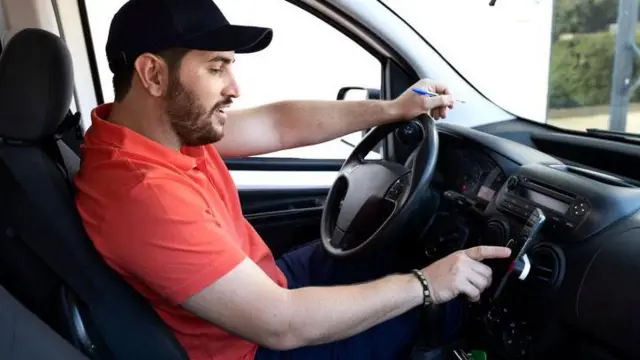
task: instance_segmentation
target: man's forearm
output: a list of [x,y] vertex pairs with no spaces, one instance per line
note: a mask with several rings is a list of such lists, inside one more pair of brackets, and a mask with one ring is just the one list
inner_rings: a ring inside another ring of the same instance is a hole
[[402,119],[403,115],[397,105],[392,101],[378,100],[380,101],[371,100],[367,101],[286,101],[270,104],[272,114],[277,114],[274,118],[275,126],[280,132],[281,143],[284,148],[291,148],[321,143],[361,130]]
[[225,126],[225,136],[215,145],[222,156],[228,158],[249,156],[322,143],[361,130],[407,118],[400,105],[394,101],[377,100],[359,101],[292,100],[272,103],[252,108],[229,112],[229,120]]
[[292,290],[289,295],[290,315],[289,327],[283,340],[285,347],[290,348],[324,343],[343,339],[354,335],[401,314],[421,304],[423,300],[422,289],[418,280],[412,274],[406,275],[393,275],[371,282],[355,285],[328,287],[308,287]]

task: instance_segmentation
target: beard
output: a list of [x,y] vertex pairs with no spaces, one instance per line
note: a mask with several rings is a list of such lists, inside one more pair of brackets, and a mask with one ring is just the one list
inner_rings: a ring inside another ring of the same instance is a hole
[[174,131],[183,145],[190,146],[201,146],[214,143],[223,138],[223,131],[224,119],[215,116],[216,112],[221,108],[231,103],[231,99],[225,99],[216,103],[211,109],[207,109],[198,100],[194,93],[188,90],[182,83],[176,72],[169,77],[168,89],[165,99],[166,106],[165,111],[170,121],[171,126]]

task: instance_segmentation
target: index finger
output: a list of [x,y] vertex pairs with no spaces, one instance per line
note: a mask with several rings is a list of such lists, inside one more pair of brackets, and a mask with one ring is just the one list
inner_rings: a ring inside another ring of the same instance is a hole
[[465,250],[465,254],[471,258],[475,260],[480,261],[485,259],[502,258],[507,258],[511,253],[511,249],[506,247],[494,246],[478,246]]

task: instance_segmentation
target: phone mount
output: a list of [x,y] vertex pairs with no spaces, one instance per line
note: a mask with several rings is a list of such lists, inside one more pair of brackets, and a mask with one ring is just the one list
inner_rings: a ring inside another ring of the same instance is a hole
[[524,281],[528,277],[531,272],[532,266],[529,258],[526,253],[519,258],[515,260],[512,264],[512,269],[510,269],[511,276],[517,276],[518,280]]
[[539,208],[534,208],[527,220],[521,232],[516,238],[511,240],[507,246],[511,248],[512,254],[508,260],[509,264],[500,281],[492,297],[492,301],[495,301],[502,293],[510,277],[516,276],[519,280],[523,281],[529,276],[532,267],[531,262],[527,254],[539,241],[538,236],[546,220],[544,212]]

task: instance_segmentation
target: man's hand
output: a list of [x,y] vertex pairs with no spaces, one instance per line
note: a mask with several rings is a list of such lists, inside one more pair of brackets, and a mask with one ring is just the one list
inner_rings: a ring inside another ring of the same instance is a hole
[[423,272],[428,281],[434,303],[443,303],[453,299],[460,294],[464,294],[468,296],[471,301],[478,301],[482,292],[490,286],[492,278],[492,272],[491,268],[480,262],[485,259],[500,258],[507,258],[511,253],[510,249],[505,247],[483,246],[476,247],[458,251],[444,258],[437,261],[424,269]]
[[[447,118],[446,117],[448,109],[453,108],[455,101],[453,96],[446,85],[427,79],[423,79],[413,85],[397,98],[393,101],[393,105],[398,109],[398,113],[402,114],[402,119],[412,119],[424,113],[429,113],[436,120]],[[413,91],[414,88],[441,95],[430,97],[425,95],[421,95]]]

